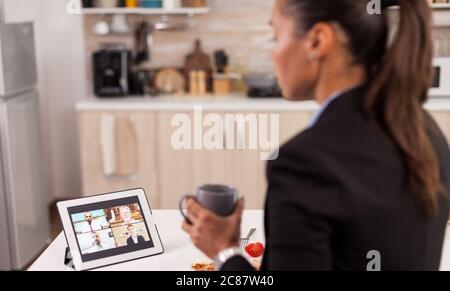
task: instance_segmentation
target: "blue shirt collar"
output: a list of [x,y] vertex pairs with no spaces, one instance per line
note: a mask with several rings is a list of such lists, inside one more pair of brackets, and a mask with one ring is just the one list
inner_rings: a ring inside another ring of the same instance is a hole
[[348,92],[360,86],[361,85],[357,85],[350,88],[333,94],[323,103],[319,109],[313,116],[310,121],[309,125],[309,129],[315,126],[325,111],[330,105],[332,103],[338,98]]

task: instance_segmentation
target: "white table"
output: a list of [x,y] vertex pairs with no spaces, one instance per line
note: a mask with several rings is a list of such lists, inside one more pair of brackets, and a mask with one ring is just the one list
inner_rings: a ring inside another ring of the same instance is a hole
[[[163,270],[172,271],[190,271],[192,263],[197,262],[207,262],[208,260],[205,256],[192,245],[188,236],[181,229],[182,218],[177,210],[155,210],[154,214],[161,238],[165,248],[165,253],[161,255],[107,267],[100,270],[109,271],[159,271]],[[61,233],[34,264],[29,269],[29,271],[59,271],[72,270],[63,264],[66,245],[65,236]],[[245,211],[242,224],[242,233],[246,234],[251,227],[256,227],[257,229],[251,241],[264,241],[263,220],[263,211]],[[446,242],[444,248],[441,270],[450,271],[450,226],[446,234]]]
[[[154,218],[158,228],[165,251],[164,254],[121,264],[106,267],[98,270],[107,271],[192,271],[191,266],[194,262],[209,262],[210,260],[197,250],[190,241],[189,236],[181,229],[182,221],[182,217],[178,210],[153,210]],[[66,245],[66,241],[63,233],[61,233],[29,269],[29,271],[58,271],[73,270],[63,265]],[[242,233],[246,235],[252,226],[257,229],[255,233],[252,237],[251,241],[264,241],[263,215],[263,211],[245,211],[242,223]]]

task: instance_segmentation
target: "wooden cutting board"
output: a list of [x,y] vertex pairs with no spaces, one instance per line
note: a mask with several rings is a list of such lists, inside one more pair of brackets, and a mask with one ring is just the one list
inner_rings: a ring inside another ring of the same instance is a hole
[[[202,45],[200,40],[196,40],[195,47],[193,52],[186,56],[184,68],[186,80],[189,80],[190,72],[193,71],[204,71],[206,74],[206,79],[208,82],[207,86],[209,91],[211,87],[211,79],[212,75],[211,59],[209,55],[203,52]],[[188,90],[189,92],[189,87]]]
[[211,60],[209,56],[205,53],[204,53],[202,49],[202,45],[200,40],[196,40],[195,45],[194,51],[190,54],[186,56],[185,63],[185,70],[188,72],[195,70],[196,71],[209,71],[211,68]]

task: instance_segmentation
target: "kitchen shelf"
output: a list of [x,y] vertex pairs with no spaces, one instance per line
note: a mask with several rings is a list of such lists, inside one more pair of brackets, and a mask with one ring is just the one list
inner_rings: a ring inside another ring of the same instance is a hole
[[[450,27],[450,3],[443,3],[441,4],[432,4],[431,6],[433,10],[433,18],[434,26],[437,27]],[[398,12],[398,6],[394,6],[389,9],[393,12]]]
[[443,3],[441,4],[432,4],[433,12],[433,18],[435,27],[450,27],[450,3]]
[[82,8],[82,14],[87,15],[94,15],[117,14],[123,14],[146,15],[172,15],[176,14],[180,15],[184,15],[207,14],[212,10],[208,7],[202,7],[198,8],[178,8],[174,9],[156,8]]
[[450,9],[450,3],[443,3],[439,4],[433,4],[431,5],[433,9]]
[[[437,4],[433,4],[432,3],[431,8],[434,10],[449,9],[450,11],[450,3],[435,3]],[[393,6],[388,9],[398,10],[399,6]]]

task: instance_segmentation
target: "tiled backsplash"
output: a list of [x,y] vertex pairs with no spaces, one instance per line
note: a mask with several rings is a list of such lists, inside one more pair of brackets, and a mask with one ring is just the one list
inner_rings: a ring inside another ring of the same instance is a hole
[[435,42],[435,47],[436,53],[435,51],[436,56],[441,57],[445,56],[446,57],[450,57],[450,28],[446,27],[442,27],[440,28],[435,30],[435,36],[434,34]]
[[[273,68],[270,59],[270,41],[272,34],[269,24],[271,9],[274,0],[209,0],[209,5],[213,10],[207,14],[194,16],[194,28],[182,32],[166,31],[155,31],[153,36],[154,40],[151,49],[151,61],[144,66],[153,68],[169,66],[174,67],[183,67],[185,56],[192,51],[195,39],[201,39],[204,51],[210,54],[219,49],[224,49],[229,56],[231,67],[241,63],[250,70],[264,70]],[[134,48],[134,38],[133,34],[125,35],[96,36],[92,32],[92,28],[97,21],[101,20],[105,16],[87,15],[85,21],[87,56],[90,57],[93,51],[97,50],[102,42],[126,42],[129,48]],[[128,21],[131,27],[135,27],[136,23],[143,20],[156,21],[159,16],[141,15],[128,15]],[[183,21],[187,16],[170,16]],[[106,16],[109,20],[112,16]]]

